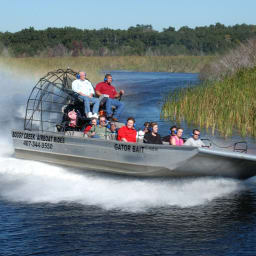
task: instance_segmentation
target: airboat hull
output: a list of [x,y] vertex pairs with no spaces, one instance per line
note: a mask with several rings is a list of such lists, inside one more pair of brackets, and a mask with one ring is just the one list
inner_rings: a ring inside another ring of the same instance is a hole
[[246,179],[256,175],[256,157],[252,155],[233,152],[216,151],[216,150],[184,146],[180,147],[165,145],[157,145],[138,143],[126,143],[117,141],[86,138],[63,135],[56,133],[48,133],[20,131],[15,130],[12,134],[16,157],[26,159],[35,160],[79,168],[85,170],[91,170],[103,172],[141,177],[171,177],[175,178],[196,177],[212,176],[217,177],[224,177],[240,179]]

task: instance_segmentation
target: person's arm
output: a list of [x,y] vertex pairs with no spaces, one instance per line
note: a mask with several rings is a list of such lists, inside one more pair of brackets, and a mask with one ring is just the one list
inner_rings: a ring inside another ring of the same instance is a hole
[[187,139],[185,143],[183,144],[187,146],[192,146],[191,139],[190,137],[189,139]]
[[170,144],[172,145],[176,145],[176,142],[174,137],[171,137]]
[[121,141],[127,142],[126,138],[125,137],[124,129],[122,129],[124,126],[118,130],[118,140]]
[[95,88],[96,95],[100,97],[102,94],[100,91],[101,89],[100,83],[98,83]]
[[144,143],[150,143],[150,140],[149,135],[151,134],[147,133],[144,135],[143,142]]
[[200,142],[201,146],[201,147],[205,147],[205,145],[201,139],[200,140],[201,144]]
[[88,125],[84,130],[84,134],[86,134],[91,130],[92,126],[90,125]]
[[78,80],[76,80],[72,82],[72,90],[80,95],[85,96],[87,96],[85,94],[80,91],[79,85],[78,82],[79,84]]
[[102,95],[104,94],[100,93],[100,91],[96,90],[96,95],[100,97]]
[[89,137],[93,136],[97,133],[95,132],[96,130],[96,126],[93,126],[88,133],[87,133]]
[[111,133],[110,129],[106,127],[105,132],[105,136],[108,137],[109,137]]
[[124,90],[120,90],[119,94],[116,90],[115,98],[117,98],[122,97],[120,96],[124,94]]
[[77,93],[79,94],[79,88],[77,87],[79,87],[77,79],[76,81],[75,79],[72,83],[72,90]]
[[136,137],[137,133],[136,129],[133,128],[133,132],[131,133],[129,138],[129,142],[133,142],[136,143],[137,141]]
[[158,144],[163,144],[162,140],[160,135],[158,133]]
[[89,88],[89,97],[93,97],[95,93],[94,89],[90,81],[87,80],[87,81]]

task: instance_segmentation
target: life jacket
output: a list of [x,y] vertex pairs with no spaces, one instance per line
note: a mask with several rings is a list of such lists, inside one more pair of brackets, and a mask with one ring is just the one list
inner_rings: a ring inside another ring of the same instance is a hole
[[68,118],[70,119],[69,124],[69,126],[75,128],[77,125],[77,114],[75,110],[73,108],[73,110],[68,112]]

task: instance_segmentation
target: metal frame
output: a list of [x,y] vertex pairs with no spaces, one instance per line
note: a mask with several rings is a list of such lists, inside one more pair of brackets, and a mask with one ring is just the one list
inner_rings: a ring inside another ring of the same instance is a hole
[[24,122],[24,130],[35,131],[39,131],[43,132],[47,131],[56,132],[56,125],[61,123],[63,118],[63,107],[67,106],[68,104],[73,103],[77,100],[77,96],[75,94],[72,90],[72,83],[76,78],[77,72],[74,71],[68,68],[67,70],[59,69],[55,71],[50,72],[39,80],[31,92],[28,100],[26,110]]

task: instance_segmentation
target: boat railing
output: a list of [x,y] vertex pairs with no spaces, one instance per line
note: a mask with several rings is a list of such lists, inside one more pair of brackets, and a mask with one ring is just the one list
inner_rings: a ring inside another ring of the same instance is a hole
[[[216,143],[209,139],[200,139],[207,145],[203,147],[206,147],[210,148],[213,144],[216,148],[225,149],[229,150],[227,149],[233,150],[233,152],[243,153],[247,153],[248,149],[248,146],[246,141],[240,141],[227,145],[220,145]],[[207,143],[207,144],[205,143],[206,141]]]
[[204,142],[202,143],[206,144],[202,147],[206,148],[210,148],[212,145],[212,143],[210,139],[206,138],[203,138],[200,140]]
[[241,141],[234,143],[233,147],[233,151],[236,152],[243,153],[247,153],[248,149],[248,146],[246,141]]

